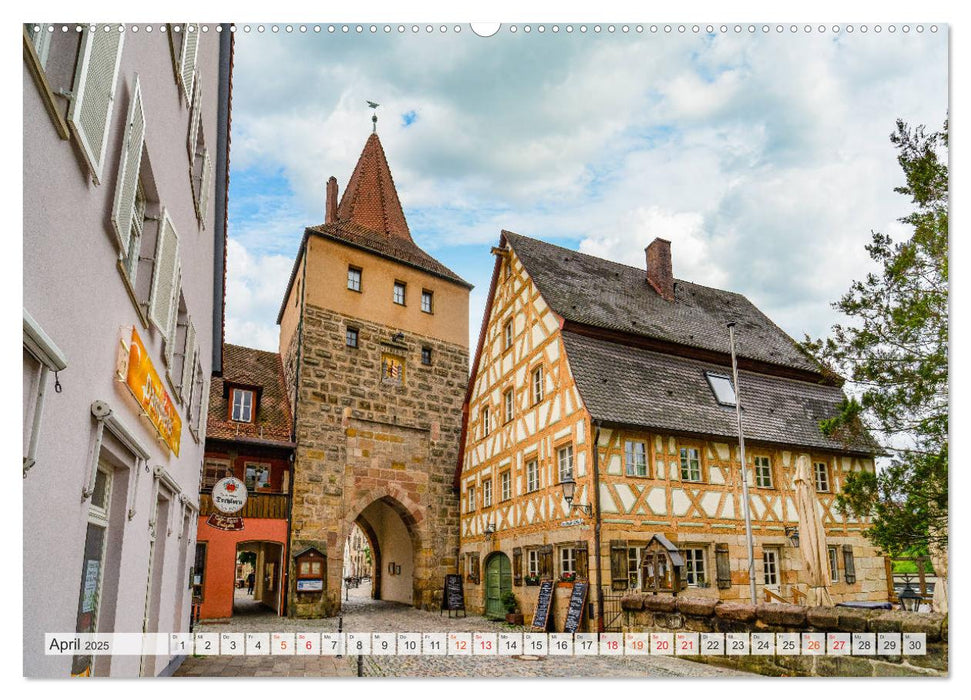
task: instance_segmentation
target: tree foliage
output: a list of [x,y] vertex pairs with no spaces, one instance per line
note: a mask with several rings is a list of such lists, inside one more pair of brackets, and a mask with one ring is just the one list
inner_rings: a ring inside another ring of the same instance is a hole
[[880,270],[852,283],[849,291],[833,306],[851,319],[847,325],[834,325],[830,338],[813,341],[807,337],[803,347],[825,365],[853,382],[856,394],[843,403],[840,414],[820,424],[824,433],[846,439],[864,429],[878,438],[891,460],[876,473],[851,472],[837,500],[842,513],[873,517],[867,536],[890,555],[910,549],[947,548],[948,461],[948,123],[938,132],[928,134],[922,126],[912,129],[899,119],[891,138],[906,182],[894,191],[910,197],[914,211],[899,220],[913,231],[908,239],[896,244],[888,234],[873,232],[867,251]]

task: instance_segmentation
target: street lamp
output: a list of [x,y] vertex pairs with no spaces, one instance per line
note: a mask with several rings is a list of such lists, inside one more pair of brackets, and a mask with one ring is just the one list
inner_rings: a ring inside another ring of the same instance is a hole
[[785,535],[788,539],[792,547],[797,548],[799,547],[799,534],[798,527],[793,527],[785,526]]
[[906,611],[913,612],[917,611],[923,598],[917,591],[913,590],[909,576],[905,576],[905,584],[903,589],[898,596],[902,608]]
[[573,504],[573,500],[575,495],[576,483],[571,476],[570,478],[561,482],[564,500],[566,501],[570,510],[577,509],[588,515],[592,513],[592,507],[588,504]]

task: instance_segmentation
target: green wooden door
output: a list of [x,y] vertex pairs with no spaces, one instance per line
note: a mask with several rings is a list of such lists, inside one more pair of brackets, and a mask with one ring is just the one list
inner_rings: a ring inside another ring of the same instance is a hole
[[506,612],[501,602],[502,597],[504,593],[511,591],[511,567],[509,558],[504,554],[500,552],[492,555],[486,565],[486,617],[494,619],[501,619],[505,617]]

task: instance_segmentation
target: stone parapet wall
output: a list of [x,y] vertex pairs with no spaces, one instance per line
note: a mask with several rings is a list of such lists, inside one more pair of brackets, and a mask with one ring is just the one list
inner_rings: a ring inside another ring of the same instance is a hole
[[784,604],[752,604],[720,601],[709,598],[675,597],[664,595],[631,594],[622,598],[623,632],[763,632],[774,633],[797,632],[871,632],[926,633],[927,654],[908,656],[782,656],[706,656],[694,657],[707,663],[774,676],[945,676],[948,670],[948,617],[935,613],[918,613],[833,607],[812,607]]

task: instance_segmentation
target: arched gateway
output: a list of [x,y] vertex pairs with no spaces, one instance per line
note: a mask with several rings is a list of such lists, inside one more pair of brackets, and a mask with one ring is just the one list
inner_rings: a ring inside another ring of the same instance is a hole
[[344,545],[355,522],[365,530],[380,561],[372,583],[374,596],[430,609],[440,604],[445,574],[457,572],[459,513],[453,482],[462,425],[462,407],[468,376],[468,299],[471,286],[419,248],[412,240],[378,136],[372,133],[338,203],[336,179],[328,181],[325,224],[306,228],[280,313],[280,351],[293,410],[297,446],[294,465],[290,552],[316,551],[324,558],[319,575],[298,574],[291,558],[287,605],[288,614],[304,618],[334,615],[340,608]]

